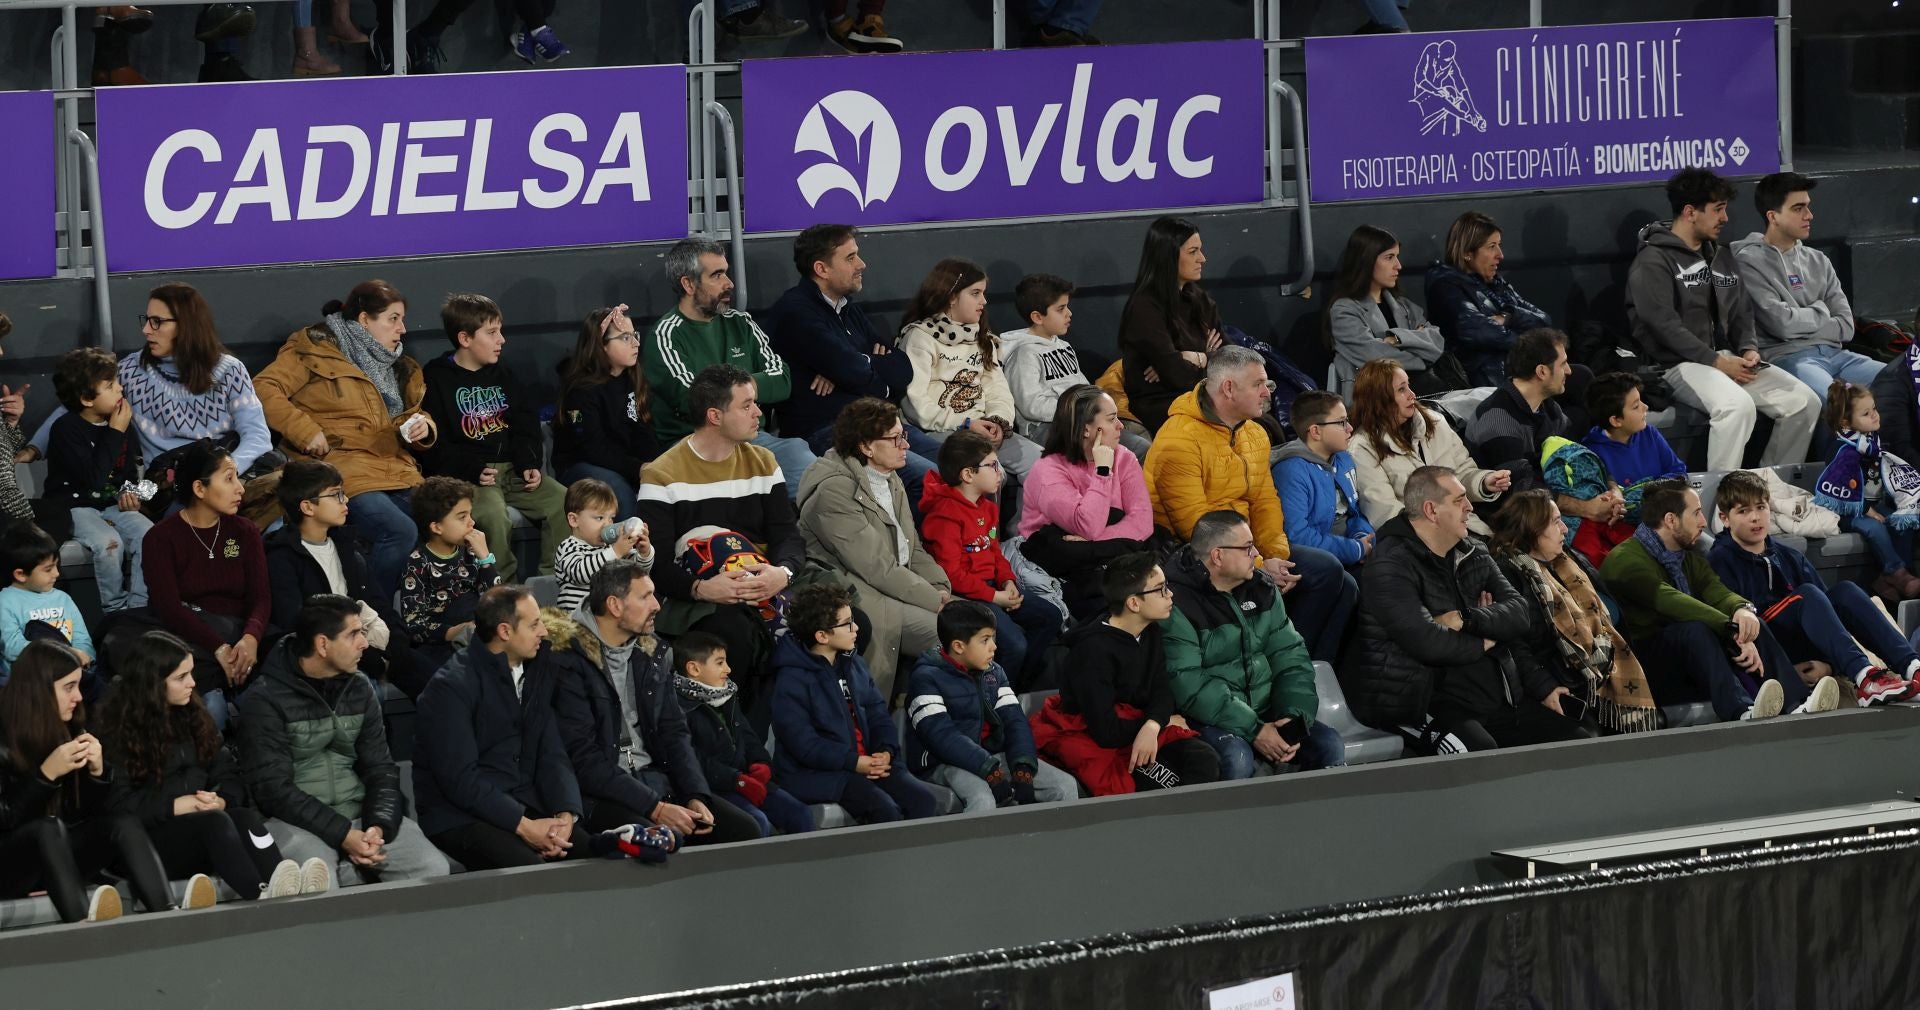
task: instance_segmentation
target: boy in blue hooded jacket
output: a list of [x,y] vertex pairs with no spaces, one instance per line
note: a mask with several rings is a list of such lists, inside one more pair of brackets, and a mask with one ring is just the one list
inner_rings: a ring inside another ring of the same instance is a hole
[[1285,532],[1289,541],[1329,552],[1350,569],[1359,564],[1372,549],[1375,534],[1358,499],[1354,462],[1348,451],[1353,429],[1345,402],[1335,393],[1315,390],[1300,394],[1293,403],[1291,418],[1299,437],[1283,445],[1271,473],[1283,507]]

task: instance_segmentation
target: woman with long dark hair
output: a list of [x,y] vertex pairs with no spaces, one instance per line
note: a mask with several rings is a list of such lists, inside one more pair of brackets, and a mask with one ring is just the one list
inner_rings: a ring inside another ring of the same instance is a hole
[[647,381],[640,365],[641,340],[624,304],[592,310],[583,322],[572,356],[560,368],[561,389],[553,423],[552,465],[563,485],[585,478],[601,479],[614,489],[620,516],[634,516],[640,467],[660,453],[660,447],[652,427]]
[[1474,386],[1501,385],[1506,382],[1506,357],[1519,335],[1533,329],[1553,326],[1550,316],[1522,298],[1509,280],[1499,272],[1504,256],[1501,231],[1495,220],[1483,213],[1468,210],[1453,222],[1447,235],[1443,260],[1429,269],[1425,278],[1426,302],[1433,322],[1439,326]]
[[[1353,387],[1351,417],[1355,427],[1350,450],[1355,462],[1355,482],[1367,519],[1377,529],[1404,510],[1402,499],[1407,479],[1420,466],[1435,465],[1451,468],[1475,503],[1492,502],[1511,486],[1511,474],[1505,470],[1487,470],[1476,465],[1456,432],[1437,414],[1418,401],[1407,372],[1395,362],[1382,358],[1367,362],[1356,375]],[[1467,516],[1468,528],[1476,535],[1485,538],[1490,532],[1479,514]]]
[[[83,658],[63,643],[40,640],[30,643],[12,664],[10,680],[0,687],[0,897],[20,897],[44,887],[63,922],[117,918],[122,908],[118,894],[110,884],[97,887],[88,899],[87,883],[110,866],[128,878],[133,891],[148,912],[173,907],[164,870],[138,818],[105,812],[111,782],[101,742],[87,731],[80,686]],[[213,905],[216,893],[210,878],[194,877],[187,889],[187,908]]]
[[1105,564],[1115,558],[1144,549],[1153,532],[1153,509],[1139,460],[1120,443],[1123,427],[1114,399],[1098,386],[1089,384],[1070,388],[1059,398],[1043,455],[1032,471],[1018,527],[1024,556],[1063,582],[1068,608],[1077,620],[1092,617],[1103,604],[1100,585]]
[[1325,317],[1325,336],[1335,355],[1335,383],[1343,393],[1349,390],[1355,374],[1365,363],[1377,359],[1391,359],[1409,374],[1415,393],[1427,395],[1459,387],[1458,376],[1444,373],[1457,372],[1453,359],[1444,359],[1447,344],[1439,329],[1430,323],[1419,306],[1400,296],[1397,283],[1401,270],[1399,242],[1389,231],[1363,224],[1352,233],[1336,267],[1328,292],[1328,307]]
[[1220,314],[1214,301],[1199,285],[1206,259],[1197,227],[1184,219],[1163,216],[1149,225],[1138,266],[1135,285],[1123,311],[1118,340],[1122,358],[1123,381],[1130,411],[1152,432],[1158,432],[1174,399],[1194,388],[1204,378],[1208,355],[1222,345]]
[[325,891],[331,886],[331,871],[324,860],[312,859],[305,868],[282,856],[260,814],[249,808],[241,773],[195,688],[192,651],[180,638],[161,630],[143,633],[121,666],[101,713],[101,731],[113,776],[106,809],[139,818],[169,876],[213,872],[246,901]]
[[950,258],[939,261],[923,280],[903,317],[899,346],[913,364],[913,377],[901,406],[908,420],[934,439],[943,442],[946,436],[964,428],[989,438],[1007,469],[1022,478],[1040,456],[1040,447],[1015,431],[1011,422],[1017,413],[1000,356],[1000,343],[985,315],[987,274],[972,261]]
[[404,352],[406,301],[399,291],[378,278],[356,285],[343,300],[328,301],[321,309],[322,320],[289,335],[276,359],[255,378],[265,415],[291,459],[322,459],[340,471],[344,491],[349,496],[350,522],[368,542],[369,568],[377,591],[388,597],[394,592],[405,556],[420,536],[408,507],[410,492],[424,480],[412,451],[431,447],[438,437],[434,423],[421,406],[425,386],[420,364]]

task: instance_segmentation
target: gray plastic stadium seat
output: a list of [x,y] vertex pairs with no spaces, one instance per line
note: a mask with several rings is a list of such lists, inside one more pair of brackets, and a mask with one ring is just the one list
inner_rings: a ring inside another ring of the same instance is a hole
[[543,575],[525,579],[525,587],[532,595],[539,606],[543,608],[556,606],[558,596],[557,576]]
[[1370,763],[1397,759],[1403,754],[1404,742],[1399,736],[1371,728],[1360,723],[1352,716],[1332,665],[1323,661],[1314,663],[1316,686],[1319,699],[1318,719],[1339,732],[1345,744],[1345,757],[1348,764]]

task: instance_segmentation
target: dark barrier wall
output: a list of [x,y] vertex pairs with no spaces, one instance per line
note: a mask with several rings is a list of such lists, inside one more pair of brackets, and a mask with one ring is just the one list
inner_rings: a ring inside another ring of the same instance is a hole
[[[339,1010],[344,993],[393,1005],[526,1010],[840,971],[1466,887],[1506,879],[1488,860],[1490,850],[1892,798],[1914,791],[1920,708],[1849,712],[1337,770],[1007,812],[838,831],[678,853],[663,868],[610,862],[492,873],[188,914],[138,915],[106,926],[45,928],[0,936],[0,1002],[9,1007],[138,1006],[146,1010],[254,1005]],[[1759,941],[1773,920],[1744,916]],[[1659,939],[1656,923],[1642,919],[1644,935]],[[1100,1006],[1067,998],[1052,1007]]]

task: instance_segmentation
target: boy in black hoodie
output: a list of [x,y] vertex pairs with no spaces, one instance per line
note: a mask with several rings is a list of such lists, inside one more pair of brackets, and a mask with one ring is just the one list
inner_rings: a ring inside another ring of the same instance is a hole
[[565,487],[542,473],[543,442],[534,403],[500,360],[504,344],[501,310],[489,297],[476,294],[454,294],[442,305],[442,324],[455,351],[423,366],[427,392],[423,403],[442,435],[422,461],[427,475],[456,477],[478,487],[473,504],[474,523],[498,549],[497,572],[503,582],[516,582],[517,560],[511,548],[511,523],[506,508],[513,507],[542,527],[539,574],[552,575],[555,551],[569,531],[565,516]]

